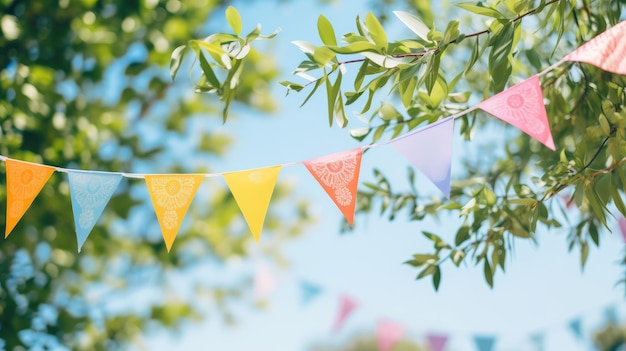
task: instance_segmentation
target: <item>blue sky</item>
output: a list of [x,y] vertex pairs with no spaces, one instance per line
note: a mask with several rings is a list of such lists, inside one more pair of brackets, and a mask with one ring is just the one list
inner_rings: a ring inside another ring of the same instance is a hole
[[[446,236],[446,231],[452,232],[457,220],[450,217],[441,222],[408,222],[400,215],[394,223],[375,215],[357,217],[355,232],[339,235],[340,213],[302,165],[286,168],[281,172],[280,180],[292,183],[298,194],[308,198],[319,222],[301,238],[287,245],[286,255],[290,261],[288,269],[275,269],[278,281],[276,289],[269,297],[269,308],[258,311],[242,309],[235,326],[224,326],[217,317],[196,325],[189,325],[180,336],[147,341],[150,349],[294,351],[306,351],[312,343],[338,343],[359,332],[373,332],[378,318],[387,318],[403,324],[407,328],[406,338],[420,343],[428,331],[450,335],[447,351],[475,350],[471,338],[477,334],[498,336],[497,351],[534,350],[528,337],[538,331],[545,335],[547,351],[591,349],[590,340],[578,344],[566,326],[573,318],[582,317],[584,334],[588,336],[603,321],[605,307],[612,306],[622,309],[623,287],[614,285],[623,273],[618,263],[623,255],[624,245],[619,234],[603,235],[601,249],[592,248],[585,271],[581,272],[578,252],[567,253],[566,229],[539,233],[537,246],[528,241],[516,241],[514,253],[510,255],[506,274],[497,273],[493,291],[484,282],[481,267],[454,268],[451,264],[444,267],[442,285],[439,292],[434,292],[430,280],[414,281],[417,271],[401,263],[412,255],[429,249],[421,234],[421,230],[431,230]],[[361,145],[349,137],[347,129],[327,128],[325,100],[315,98],[302,108],[298,107],[306,95],[302,93],[284,97],[284,90],[276,86],[281,112],[270,118],[259,118],[250,110],[234,109],[235,116],[224,125],[215,123],[215,130],[234,135],[235,144],[214,169],[235,170],[295,162],[344,150]],[[293,1],[278,5],[272,1],[237,6],[243,18],[244,32],[257,23],[263,24],[263,33],[269,34],[279,27],[283,30],[272,43],[272,52],[283,68],[286,80],[298,80],[288,74],[304,56],[290,42],[296,39],[319,43],[316,22],[319,14],[323,14],[334,24],[337,35],[354,30],[354,17],[366,15],[368,1],[339,1],[335,4],[321,5],[316,1]],[[388,146],[371,150],[364,156],[361,171],[362,179],[370,178],[374,166],[382,169],[401,187],[406,186],[405,173],[408,162]],[[339,295],[346,293],[356,298],[361,303],[340,333],[330,333],[337,309]],[[301,306],[298,285],[303,279],[318,284],[324,289],[320,297],[307,306]],[[237,274],[246,268],[236,262],[204,273],[223,277]],[[453,173],[468,145],[456,134]],[[395,18],[390,18],[388,37],[401,36],[402,26]],[[426,191],[438,192],[434,186],[421,178],[419,184]],[[512,128],[496,127],[504,139]],[[351,127],[361,126],[356,118],[351,118]]]

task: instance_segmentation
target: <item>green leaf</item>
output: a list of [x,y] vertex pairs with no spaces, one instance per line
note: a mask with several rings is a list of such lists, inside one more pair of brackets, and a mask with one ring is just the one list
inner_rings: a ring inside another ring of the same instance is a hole
[[430,30],[419,18],[410,13],[402,11],[393,11],[394,14],[412,31],[420,38],[426,41],[430,41],[427,37]]
[[371,131],[373,129],[369,127],[363,127],[361,128],[355,128],[350,130],[350,135],[355,139],[359,141],[360,141],[364,140]]
[[437,270],[437,266],[435,265],[429,265],[421,271],[418,275],[416,279],[420,279],[425,277],[431,275],[435,274]]
[[396,59],[391,56],[387,56],[372,52],[362,52],[360,53],[374,63],[384,68],[395,68],[404,63],[402,60]]
[[320,15],[317,22],[318,32],[321,39],[324,44],[328,46],[337,46],[337,42],[334,30],[329,20],[324,16]]
[[491,288],[493,288],[493,273],[490,265],[487,259],[485,257],[484,261],[484,265],[483,269],[484,277],[486,281]]
[[588,242],[583,242],[580,244],[581,250],[581,269],[584,269],[585,266],[588,258],[589,251],[589,247],[587,243]]
[[358,41],[360,42],[355,42],[348,45],[340,47],[336,46],[328,46],[328,50],[329,49],[336,53],[341,54],[354,54],[363,52],[367,51],[372,52],[377,52],[379,51],[377,46],[368,41]]
[[332,60],[335,59],[336,55],[333,51],[324,46],[320,46],[315,48],[313,56],[316,63],[321,67],[325,66],[328,63]]
[[458,268],[466,256],[465,251],[461,250],[452,250],[450,254],[450,257],[454,264],[455,264]]
[[237,35],[240,35],[242,28],[242,21],[240,15],[236,9],[232,6],[228,6],[225,12],[227,21],[231,27]]
[[499,34],[494,36],[491,42],[492,46],[489,57],[489,71],[493,86],[493,90],[496,92],[503,90],[510,75],[510,69],[509,56],[512,49],[514,30],[515,29],[513,23],[509,23],[503,27]]
[[290,90],[295,90],[293,91],[300,92],[303,88],[304,90],[304,85],[299,84],[287,81],[282,81],[278,83],[286,87]]
[[348,124],[348,120],[346,116],[344,107],[343,98],[341,94],[338,94],[337,102],[335,105],[334,114],[337,125],[341,128],[345,128]]
[[221,85],[209,63],[206,59],[202,51],[195,41],[191,41],[189,45],[196,54],[199,60],[201,68],[207,81],[210,85],[216,89],[220,89]]
[[382,103],[381,106],[378,111],[378,116],[383,120],[388,121],[397,119],[402,117],[402,116],[395,108],[392,104],[388,103]]
[[442,42],[445,43],[449,43],[455,40],[459,37],[460,33],[458,28],[459,26],[459,22],[458,20],[454,20],[450,22],[449,22],[443,36]]
[[616,207],[621,214],[626,217],[626,206],[623,201],[622,196],[619,191],[618,187],[616,185],[612,185],[610,188],[612,197]]
[[363,83],[368,65],[369,64],[369,60],[365,60],[361,65],[355,78],[354,82],[354,86],[355,92],[356,92],[360,91],[362,83]]
[[426,72],[425,83],[428,94],[431,95],[436,82],[439,76],[440,55],[434,54],[430,59],[426,67]]
[[185,54],[186,45],[181,45],[174,49],[171,56],[170,67],[170,75],[172,79],[173,80],[174,80],[176,76],[181,64]]
[[466,2],[460,3],[454,5],[476,14],[483,16],[491,17],[497,19],[501,18],[505,18],[505,16],[497,10],[493,8],[484,6],[479,1],[479,5],[475,5],[474,3]]
[[455,237],[455,246],[459,246],[463,243],[470,238],[470,230],[469,226],[461,226],[457,231],[457,233]]
[[373,41],[382,51],[382,52],[386,52],[388,45],[387,37],[383,28],[378,19],[374,16],[372,12],[368,12],[365,19],[365,24],[370,36]]
[[457,103],[466,103],[469,99],[471,95],[471,92],[467,91],[469,92],[456,93],[448,94],[447,98],[450,102]]
[[441,279],[441,271],[439,267],[440,266],[435,266],[436,268],[435,272],[434,272],[432,280],[435,291],[438,291],[440,285]]

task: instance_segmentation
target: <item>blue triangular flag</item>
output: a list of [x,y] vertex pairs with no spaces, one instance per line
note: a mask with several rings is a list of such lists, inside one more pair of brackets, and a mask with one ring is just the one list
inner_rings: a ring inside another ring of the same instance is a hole
[[496,339],[494,337],[488,336],[475,336],[474,339],[476,346],[478,351],[493,351],[495,344]]
[[89,234],[97,222],[104,209],[122,179],[122,174],[113,173],[80,171],[68,171],[69,185],[76,230],[78,249],[80,251]]
[[605,309],[605,315],[606,321],[614,325],[618,325],[619,321],[618,315],[615,307],[614,306],[610,306]]
[[450,191],[450,180],[452,153],[453,148],[454,118],[449,117],[397,138],[390,141],[390,145],[392,146],[427,177],[442,191],[445,196],[449,197]]
[[538,351],[544,351],[545,349],[545,341],[544,334],[542,333],[535,333],[537,334],[533,334],[530,338],[535,350]]
[[300,286],[301,294],[301,302],[304,306],[305,305],[309,303],[321,293],[322,289],[317,285],[307,282],[301,282]]
[[579,317],[570,321],[569,326],[570,329],[578,341],[583,339],[582,325],[582,322]]

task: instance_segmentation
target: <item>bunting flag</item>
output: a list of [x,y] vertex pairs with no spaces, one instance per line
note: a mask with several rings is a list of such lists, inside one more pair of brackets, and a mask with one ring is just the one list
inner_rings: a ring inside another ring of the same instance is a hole
[[578,341],[579,340],[583,340],[582,322],[581,319],[577,318],[572,320],[571,320],[568,325],[570,329]]
[[378,342],[378,347],[379,351],[391,351],[394,346],[398,341],[402,339],[404,332],[404,327],[398,323],[382,319],[378,322],[377,327],[376,333]]
[[267,298],[272,291],[276,288],[277,283],[274,275],[267,266],[262,266],[257,269],[254,280],[254,290],[255,296],[259,299],[263,299]]
[[118,186],[122,178],[122,174],[100,172],[68,171],[69,186],[76,231],[78,252],[80,252],[83,245]]
[[159,224],[164,238],[168,253],[171,248],[188,209],[204,177],[203,175],[146,175],[145,179]]
[[354,299],[346,295],[340,296],[340,304],[337,316],[334,323],[333,328],[334,331],[339,331],[342,327],[349,315],[358,307],[358,303]]
[[21,161],[6,158],[5,162],[6,164],[6,185],[7,197],[6,218],[5,237],[6,239],[32,203],[55,170],[53,167]]
[[623,21],[593,38],[565,57],[564,60],[571,61],[575,61],[588,63],[607,71],[619,74],[626,74],[626,41],[623,39],[626,34],[626,21]]
[[610,306],[605,309],[604,313],[606,321],[614,325],[616,325],[619,323],[619,319],[616,308],[614,306]]
[[623,240],[626,242],[626,219],[625,217],[621,217],[618,219],[618,223]]
[[395,149],[407,159],[436,185],[447,198],[450,194],[450,179],[452,156],[454,125],[454,117],[450,117],[429,125],[404,136],[394,139],[390,143]]
[[428,348],[429,351],[443,351],[448,340],[448,336],[439,334],[429,334],[426,336]]
[[477,107],[514,126],[536,139],[552,150],[556,150],[548,123],[546,110],[543,101],[543,95],[538,76],[536,75],[521,83],[501,92],[490,98],[478,104]]
[[322,291],[321,287],[317,285],[313,284],[309,282],[301,282],[300,284],[301,302],[304,306],[308,304],[319,295]]
[[223,176],[251,231],[256,241],[258,242],[261,234],[262,228],[276,182],[282,166],[273,166],[264,168],[225,173]]
[[350,225],[353,226],[358,182],[363,151],[362,147],[302,162],[338,207]]
[[474,341],[478,351],[492,351],[494,350],[495,342],[496,341],[494,337],[488,336],[474,336]]
[[545,339],[543,334],[541,333],[536,333],[531,336],[531,341],[534,347],[534,351],[544,351],[545,349]]

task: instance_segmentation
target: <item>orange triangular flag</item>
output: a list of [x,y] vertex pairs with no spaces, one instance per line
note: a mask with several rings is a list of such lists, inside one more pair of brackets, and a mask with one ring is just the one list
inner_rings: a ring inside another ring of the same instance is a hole
[[5,238],[8,237],[11,232],[32,203],[55,170],[53,167],[15,160],[6,158],[5,162],[6,166],[7,200]]
[[585,62],[596,66],[610,72],[621,74],[626,74],[626,42],[623,37],[626,36],[626,20],[621,22],[590,40],[571,53],[566,56],[563,60]]
[[258,242],[274,188],[277,181],[281,166],[273,166],[264,168],[240,171],[227,173],[223,175],[225,180],[247,223],[256,241]]
[[188,209],[204,177],[203,175],[146,175],[145,178],[150,195],[162,232],[168,252],[171,248]]
[[532,137],[536,139],[552,150],[556,150],[548,123],[542,92],[538,76],[533,76],[525,81],[499,93],[478,104],[477,107],[515,126]]
[[335,203],[351,226],[353,225],[357,190],[360,167],[363,151],[362,147],[302,162]]

